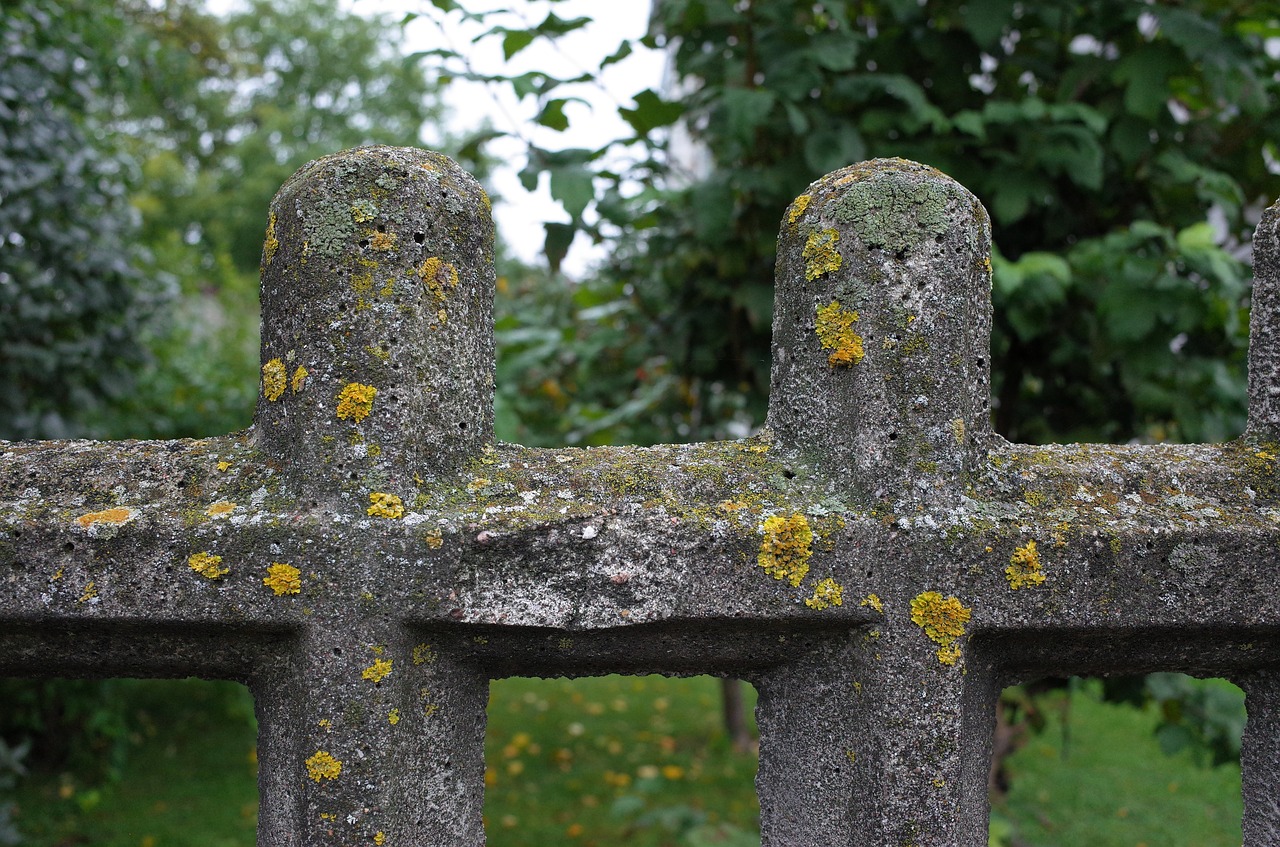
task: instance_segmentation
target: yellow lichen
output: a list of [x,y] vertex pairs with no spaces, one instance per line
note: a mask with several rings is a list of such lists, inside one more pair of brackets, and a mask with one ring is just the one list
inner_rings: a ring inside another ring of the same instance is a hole
[[400,711],[398,708],[392,708],[388,714],[388,720],[391,725],[395,725],[398,724],[401,718]]
[[188,565],[190,569],[207,578],[213,580],[218,579],[230,572],[229,567],[221,567],[222,557],[218,555],[213,555],[207,552],[200,552],[191,555],[188,559]]
[[392,661],[388,659],[376,659],[372,665],[362,671],[362,678],[371,682],[377,683],[390,674],[392,670]]
[[824,610],[833,606],[842,606],[843,592],[843,587],[831,578],[826,578],[815,586],[813,595],[804,601],[807,607],[817,610]]
[[823,349],[831,350],[827,361],[831,367],[848,367],[858,363],[864,358],[863,338],[853,331],[853,324],[859,320],[857,311],[846,309],[837,301],[832,301],[828,306],[818,308],[817,315],[816,333]]
[[435,662],[437,655],[429,644],[423,643],[415,646],[412,653],[412,661],[414,665],[430,664]]
[[262,365],[262,383],[264,396],[270,401],[278,401],[285,391],[287,382],[285,366],[279,358],[274,358]]
[[804,194],[796,198],[793,202],[788,212],[787,219],[788,226],[794,228],[797,221],[807,208],[812,200],[812,195]]
[[951,426],[952,433],[958,445],[964,443],[966,429],[964,420],[961,418],[952,419]]
[[274,257],[279,247],[279,242],[275,234],[275,229],[277,221],[276,213],[270,212],[268,226],[266,230],[263,251],[263,266],[270,264]]
[[273,563],[267,569],[267,575],[263,579],[263,583],[272,589],[277,596],[300,593],[300,570],[293,566],[282,563]]
[[428,257],[417,270],[417,274],[438,301],[443,301],[447,295],[446,286],[450,289],[456,288],[459,281],[458,273],[455,267],[437,257]]
[[369,496],[371,505],[366,510],[366,515],[391,519],[400,519],[405,513],[402,500],[399,496],[393,494],[380,492],[371,492]]
[[388,251],[394,248],[397,239],[395,235],[391,233],[381,232],[374,232],[370,238],[370,249],[377,251]]
[[1011,589],[1016,590],[1028,586],[1042,585],[1045,580],[1035,540],[1030,540],[1023,546],[1016,548],[1010,559],[1010,565],[1004,570]]
[[965,625],[971,618],[971,609],[967,608],[954,596],[944,598],[937,591],[922,592],[911,601],[911,621],[922,629],[928,638],[940,646],[936,656],[943,665],[954,665],[961,653],[957,641],[965,632]]
[[298,393],[304,388],[308,372],[304,366],[299,365],[296,369],[291,379],[291,388],[293,393]]
[[877,594],[872,593],[868,595],[861,601],[860,606],[868,606],[878,613],[883,613],[883,603]]
[[342,768],[342,763],[327,751],[319,750],[305,761],[309,778],[318,783],[323,779],[336,780],[340,775]]
[[468,484],[468,488],[473,491],[478,491],[491,485],[491,481],[489,479],[481,477],[475,477]]
[[336,412],[337,417],[345,420],[349,419],[358,422],[368,417],[371,412],[374,399],[378,390],[373,386],[357,383],[348,383],[343,388],[338,396],[339,401]]
[[205,514],[210,517],[220,517],[232,513],[236,507],[235,503],[228,501],[220,501],[211,505],[206,509]]
[[442,547],[443,543],[443,539],[441,529],[436,529],[430,530],[425,533],[425,541],[428,547],[432,549],[438,549]]
[[837,248],[840,233],[834,229],[824,229],[811,232],[801,253],[805,263],[805,276],[807,281],[812,281],[826,274],[833,273],[841,267],[842,258]]
[[221,472],[225,472],[231,468],[232,463],[228,461],[219,461],[217,464],[217,469]]
[[805,515],[796,513],[789,517],[777,516],[768,517],[761,526],[764,536],[758,556],[758,564],[772,577],[779,580],[785,579],[796,588],[808,573],[813,535]]
[[374,836],[374,843],[380,847],[386,843],[386,837],[384,831],[377,831]]
[[76,521],[81,527],[86,528],[99,523],[118,525],[128,522],[134,515],[134,511],[128,508],[119,507],[86,514],[78,517]]
[[91,580],[87,584],[77,602],[81,603],[85,603],[98,597],[98,594],[95,582]]

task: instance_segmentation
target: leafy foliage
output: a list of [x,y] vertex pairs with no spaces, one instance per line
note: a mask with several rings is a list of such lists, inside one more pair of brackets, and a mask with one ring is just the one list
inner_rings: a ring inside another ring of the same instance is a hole
[[0,76],[0,379],[0,426],[10,437],[64,437],[72,431],[75,411],[123,396],[132,384],[130,373],[146,355],[137,341],[139,330],[163,288],[145,282],[139,269],[146,257],[135,245],[136,219],[127,201],[135,164],[114,142],[96,142],[107,97],[123,80],[110,54],[113,43],[124,37],[122,20],[107,3],[90,0],[22,0],[0,16],[0,52],[6,57]]
[[[973,190],[994,213],[996,245],[994,359],[997,429],[1014,440],[1220,439],[1238,432],[1244,420],[1245,264],[1252,217],[1280,191],[1268,161],[1275,154],[1277,67],[1264,42],[1280,32],[1275,12],[1241,0],[1184,4],[959,2],[733,2],[729,0],[663,0],[647,45],[669,44],[680,95],[642,91],[620,113],[636,134],[600,149],[528,150],[526,184],[545,172],[571,223],[547,225],[547,253],[553,268],[578,230],[614,248],[601,274],[638,322],[659,327],[648,347],[674,378],[656,401],[651,384],[637,378],[624,387],[649,419],[662,418],[668,439],[699,438],[722,431],[743,413],[756,424],[764,415],[775,241],[780,211],[816,177],[854,160],[899,155],[939,167]],[[544,127],[562,128],[556,104],[579,79],[532,72],[510,77],[472,74],[460,56],[444,53],[462,75],[510,85],[517,96],[535,99]],[[511,46],[560,37],[557,26],[512,27],[485,14],[467,13]],[[682,132],[696,140],[710,167],[690,174],[666,153]]]

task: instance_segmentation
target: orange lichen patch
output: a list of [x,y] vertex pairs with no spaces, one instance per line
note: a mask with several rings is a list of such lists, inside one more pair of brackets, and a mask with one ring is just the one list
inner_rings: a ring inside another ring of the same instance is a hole
[[375,232],[370,237],[370,249],[377,251],[388,251],[394,248],[397,240],[395,235],[391,233],[381,232]]
[[807,607],[817,610],[824,610],[833,606],[842,606],[843,587],[832,578],[826,578],[815,586],[813,595],[804,601]]
[[807,281],[812,281],[826,274],[833,273],[841,267],[842,258],[837,248],[840,232],[830,228],[811,232],[802,251],[802,257],[805,262],[805,276]]
[[398,495],[380,492],[371,492],[369,496],[371,505],[367,508],[366,513],[371,516],[394,519],[402,518],[405,512],[402,500]]
[[228,501],[220,501],[211,505],[206,509],[205,514],[210,517],[221,517],[231,513],[236,507],[235,503]]
[[911,601],[911,621],[922,629],[928,638],[941,646],[936,656],[943,665],[954,665],[960,655],[959,647],[955,642],[965,634],[965,625],[971,618],[971,609],[967,608],[954,596],[944,598],[937,592],[931,591],[922,593]]
[[833,301],[828,305],[817,309],[816,333],[823,349],[831,350],[828,359],[830,367],[848,367],[860,362],[864,356],[863,338],[853,331],[853,324],[860,319],[857,311],[846,309],[838,301]]
[[428,257],[417,270],[417,274],[438,301],[443,301],[447,295],[446,287],[451,290],[457,287],[459,278],[456,268],[452,265],[444,262],[439,257]]
[[1005,570],[1006,577],[1011,589],[1016,590],[1029,586],[1042,585],[1045,581],[1045,576],[1041,568],[1041,563],[1035,541],[1030,540],[1023,546],[1016,548],[1010,559],[1010,564]]
[[270,264],[274,257],[279,247],[279,242],[275,234],[275,229],[277,221],[277,215],[272,211],[269,215],[269,220],[265,235],[263,250],[263,266]]
[[861,601],[860,606],[870,607],[875,611],[879,613],[883,613],[883,603],[881,599],[878,595],[873,593],[868,595]]
[[336,780],[341,773],[342,765],[340,761],[326,751],[319,750],[305,761],[309,778],[318,783],[323,779]]
[[344,420],[349,419],[358,422],[363,420],[370,414],[377,391],[375,387],[358,383],[348,383],[343,388],[338,396],[339,401],[336,412],[337,417]]
[[286,370],[282,361],[278,358],[274,358],[262,365],[262,383],[264,396],[270,401],[277,401],[284,394],[287,383]]
[[193,554],[188,558],[188,565],[190,569],[207,578],[213,580],[218,579],[230,572],[229,567],[221,567],[222,557],[217,555],[212,555],[206,551]]
[[76,522],[83,528],[88,528],[93,525],[98,524],[121,525],[132,519],[135,514],[134,510],[122,506],[101,511],[89,513],[76,518]]
[[295,370],[290,383],[293,394],[299,393],[304,387],[308,373],[305,367],[299,365]]
[[300,593],[300,570],[293,566],[282,563],[273,563],[267,569],[267,575],[263,579],[263,584],[271,588],[277,596]]
[[772,577],[779,580],[785,579],[796,588],[808,573],[813,535],[805,515],[797,513],[789,517],[773,516],[766,519],[762,525],[764,536],[758,556],[758,564]]
[[392,661],[388,659],[376,659],[372,665],[362,671],[361,675],[363,679],[370,681],[374,683],[378,683],[392,672]]

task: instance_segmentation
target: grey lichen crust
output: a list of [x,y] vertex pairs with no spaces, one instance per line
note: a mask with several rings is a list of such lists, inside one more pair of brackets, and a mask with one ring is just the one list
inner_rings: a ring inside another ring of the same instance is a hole
[[[492,441],[491,228],[480,188],[445,158],[417,151],[370,148],[323,159],[301,170],[274,200],[264,251],[263,385],[252,432],[191,441],[0,443],[0,673],[37,676],[198,675],[246,680],[253,688],[260,722],[260,845],[482,844],[484,710],[490,677],[647,672],[744,676],[759,688],[761,826],[767,845],[983,845],[993,708],[1003,684],[1048,675],[1176,670],[1234,677],[1249,691],[1249,727],[1244,769],[1247,847],[1277,842],[1275,727],[1280,723],[1280,602],[1272,571],[1280,530],[1280,450],[1269,424],[1270,373],[1251,383],[1251,432],[1231,444],[1177,446],[1007,445],[986,424],[989,231],[985,212],[961,186],[929,168],[893,159],[856,165],[815,182],[783,218],[770,428],[750,440],[643,448],[533,449]],[[1270,304],[1278,281],[1272,248],[1262,248],[1255,303]]]

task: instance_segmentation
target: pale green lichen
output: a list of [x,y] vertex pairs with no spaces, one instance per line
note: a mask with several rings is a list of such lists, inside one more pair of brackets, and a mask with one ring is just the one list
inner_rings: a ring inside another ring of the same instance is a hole
[[287,379],[285,366],[280,358],[274,358],[262,365],[262,388],[264,396],[270,401],[278,401],[285,391],[287,384]]
[[867,248],[879,247],[896,254],[914,247],[924,239],[942,235],[950,225],[947,206],[950,193],[949,186],[938,182],[937,172],[919,175],[882,170],[872,179],[854,181],[834,206],[834,215],[838,221],[850,225]]
[[221,566],[222,557],[218,555],[213,555],[207,552],[200,552],[191,555],[188,559],[188,567],[198,574],[212,580],[216,580],[230,572],[230,568]]
[[802,252],[802,257],[805,263],[805,276],[807,281],[812,281],[826,274],[833,273],[841,267],[842,258],[837,248],[839,231],[830,229],[815,230],[809,234]]
[[928,591],[920,594],[911,601],[911,621],[922,629],[928,638],[940,646],[936,656],[943,665],[954,665],[960,656],[958,641],[965,633],[965,625],[971,618],[971,609],[967,608],[954,596],[944,598],[937,591]]
[[826,578],[815,586],[813,594],[810,598],[806,598],[804,602],[807,607],[817,610],[824,610],[833,606],[841,606],[843,598],[843,587],[832,578]]
[[373,402],[378,390],[373,386],[357,383],[347,383],[339,394],[336,414],[338,418],[358,422],[364,420],[371,412]]
[[371,492],[369,496],[370,504],[366,511],[368,516],[392,519],[402,518],[405,513],[402,499],[398,495],[381,492]]
[[1006,578],[1012,590],[1017,590],[1024,587],[1042,585],[1045,581],[1045,576],[1042,571],[1040,558],[1034,540],[1030,540],[1023,546],[1016,548],[1010,559],[1010,564],[1005,570]]
[[774,515],[768,518],[761,524],[764,536],[758,556],[758,564],[770,576],[779,580],[785,579],[794,587],[798,587],[808,572],[814,536],[805,515],[796,513],[788,517]]
[[832,351],[828,357],[828,362],[831,367],[849,367],[859,363],[864,357],[863,338],[853,331],[853,324],[859,320],[858,312],[844,308],[838,301],[833,301],[828,305],[817,309],[816,333],[823,349]]

